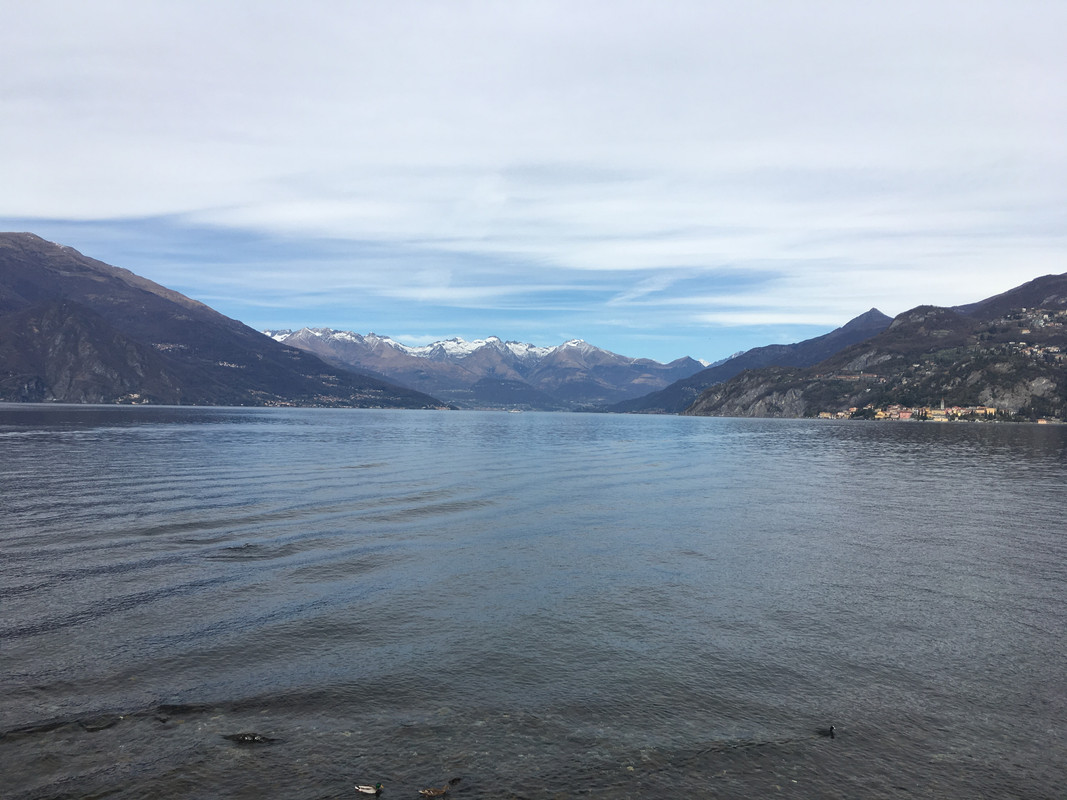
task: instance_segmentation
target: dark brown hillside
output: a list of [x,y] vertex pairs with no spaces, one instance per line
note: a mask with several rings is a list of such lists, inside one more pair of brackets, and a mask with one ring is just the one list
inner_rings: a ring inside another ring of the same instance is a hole
[[815,338],[788,345],[769,345],[752,349],[731,358],[722,363],[705,369],[676,381],[665,388],[609,407],[608,411],[638,413],[680,413],[688,407],[708,388],[725,382],[747,370],[771,367],[807,367],[830,357],[850,345],[866,340],[885,329],[891,322],[891,318],[873,308],[839,328]]
[[[704,392],[685,413],[700,415],[735,416],[809,416],[825,412],[836,413],[849,409],[878,409],[892,405],[913,408],[948,406],[997,408],[1005,415],[1027,418],[1067,416],[1067,291],[1067,275],[1043,277],[984,302],[954,309],[923,305],[899,315],[885,331],[804,370],[762,369],[749,371]],[[1014,301],[1031,304],[1016,307]]]
[[0,316],[0,362],[6,366],[0,377],[0,398],[23,402],[43,402],[63,398],[66,402],[97,403],[120,401],[177,404],[182,401],[182,378],[161,354],[128,338],[91,310],[70,301],[61,300],[34,306],[16,313]]
[[1067,273],[1058,275],[1048,275],[1037,278],[1013,289],[982,301],[962,306],[956,306],[954,310],[979,320],[988,321],[1003,317],[1014,309],[1029,308],[1062,309],[1067,307]]
[[870,370],[878,364],[896,358],[909,359],[929,351],[966,346],[979,329],[986,327],[981,323],[950,309],[931,306],[920,306],[897,316],[884,331],[865,341],[847,347],[814,366],[820,372],[840,370],[856,372]]
[[229,405],[291,405],[433,407],[441,405],[434,398],[367,376],[330,366],[316,357],[278,343],[200,303],[125,270],[98,261],[29,233],[0,233],[0,400],[44,399],[63,402],[157,402]]

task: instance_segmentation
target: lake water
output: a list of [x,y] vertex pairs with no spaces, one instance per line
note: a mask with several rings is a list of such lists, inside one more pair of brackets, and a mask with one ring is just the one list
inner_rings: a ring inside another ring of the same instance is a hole
[[[1064,798],[1067,766],[1067,426],[861,423],[568,414],[330,410],[6,406],[0,408],[0,795],[7,798],[352,798],[355,783],[384,783],[383,797],[410,797],[459,776],[452,798],[976,798]],[[240,745],[225,735],[255,731],[273,742]],[[814,732],[833,723],[833,740]]]

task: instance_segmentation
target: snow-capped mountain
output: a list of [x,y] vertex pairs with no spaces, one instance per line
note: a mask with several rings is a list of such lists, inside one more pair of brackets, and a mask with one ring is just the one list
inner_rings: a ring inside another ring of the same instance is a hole
[[278,342],[313,353],[334,364],[377,375],[398,384],[430,393],[462,407],[519,407],[550,410],[600,406],[649,393],[702,369],[701,363],[686,357],[667,364],[617,355],[577,339],[550,348],[492,337],[470,341],[456,338],[421,346],[409,346],[385,336],[322,328],[297,330],[271,330],[263,332]]
[[494,336],[486,339],[477,339],[469,342],[460,338],[455,338],[418,347],[406,346],[389,339],[390,344],[412,355],[438,360],[461,360],[467,358],[485,348],[510,353],[520,360],[526,362],[539,360],[554,348],[538,347],[532,344],[509,341],[504,341]]

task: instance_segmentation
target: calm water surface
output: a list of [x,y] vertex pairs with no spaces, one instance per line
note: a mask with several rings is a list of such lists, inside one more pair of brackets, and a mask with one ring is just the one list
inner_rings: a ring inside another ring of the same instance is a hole
[[[795,797],[1067,798],[1067,523],[1067,427],[846,423],[569,414],[0,406],[0,796],[14,798],[355,798],[354,783],[384,783],[384,797],[418,797],[418,790],[461,777],[450,798]],[[273,742],[242,746],[224,736],[256,731]],[[833,723],[836,739],[814,735]]]

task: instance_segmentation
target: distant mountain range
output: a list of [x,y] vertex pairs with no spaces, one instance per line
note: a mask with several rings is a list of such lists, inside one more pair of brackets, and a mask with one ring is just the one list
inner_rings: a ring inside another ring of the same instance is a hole
[[0,401],[233,405],[377,406],[415,408],[441,407],[441,401],[420,392],[332,366],[299,349],[284,346],[198,302],[120,268],[114,267],[29,233],[0,233]]
[[837,329],[821,336],[793,344],[763,346],[746,351],[680,380],[659,391],[634,399],[615,404],[606,410],[627,413],[682,413],[709,387],[722,383],[745,371],[773,365],[801,367],[815,364],[848,346],[867,339],[888,327],[892,319],[876,309],[872,309]]
[[491,338],[469,342],[457,339],[412,348],[384,336],[320,329],[260,333],[172,290],[29,233],[0,233],[0,401],[429,408],[454,407],[592,410],[734,416],[808,416],[884,406],[983,405],[1026,417],[1065,417],[1067,401],[1067,274],[1046,276],[977,303],[951,308],[920,306],[891,319],[874,308],[831,333],[794,344],[761,346],[709,367],[687,357],[666,364],[614,354],[577,339],[549,348]]
[[800,417],[832,412],[862,414],[893,405],[909,407],[990,407],[1015,417],[1064,419],[1067,408],[1067,273],[1041,277],[987,300],[953,308],[921,306],[898,315],[881,333],[849,346],[816,364],[800,367],[782,364],[746,372],[705,390],[685,413],[696,415]]
[[703,369],[702,363],[685,357],[665,364],[648,359],[630,358],[601,349],[581,340],[573,340],[554,347],[543,347],[491,337],[468,342],[458,338],[417,347],[408,346],[384,336],[321,328],[294,330],[269,330],[264,333],[281,343],[310,352],[335,365],[379,376],[433,395],[461,408],[515,408],[545,410],[569,410],[600,407],[649,393]]

